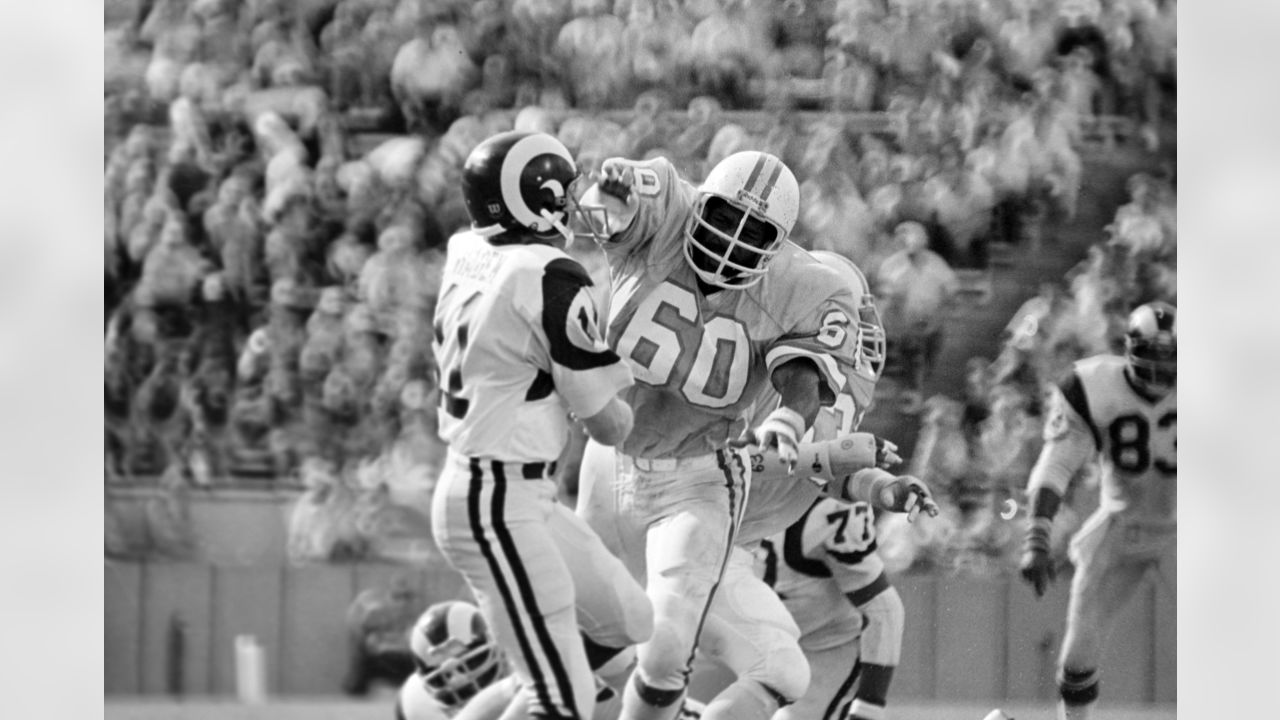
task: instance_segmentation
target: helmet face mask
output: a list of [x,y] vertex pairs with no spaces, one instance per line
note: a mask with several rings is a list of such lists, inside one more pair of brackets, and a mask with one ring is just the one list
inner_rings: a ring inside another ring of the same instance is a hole
[[726,199],[716,195],[707,195],[700,198],[694,209],[693,230],[689,233],[685,247],[686,257],[703,281],[720,287],[733,288],[747,287],[762,278],[764,264],[777,252],[785,233],[777,226],[732,204]]
[[1146,390],[1155,394],[1162,394],[1176,387],[1177,351],[1176,308],[1170,304],[1158,301],[1139,306],[1130,314],[1125,339],[1125,353],[1132,379]]
[[415,667],[429,694],[445,708],[456,708],[504,675],[506,670],[505,659],[490,634],[483,618],[475,606],[461,601],[447,601],[431,606],[420,618],[412,631],[411,646]]
[[788,237],[798,214],[799,188],[794,176],[781,160],[766,153],[747,151],[730,155],[715,166],[700,187],[685,233],[684,252],[687,261],[702,282],[720,288],[743,289],[763,280],[769,261],[777,254]]

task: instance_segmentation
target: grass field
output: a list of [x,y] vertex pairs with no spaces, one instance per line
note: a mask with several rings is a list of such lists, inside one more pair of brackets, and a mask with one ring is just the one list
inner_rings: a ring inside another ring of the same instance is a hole
[[[252,706],[240,704],[232,700],[197,699],[180,702],[144,699],[107,699],[105,703],[105,720],[390,720],[393,716],[391,698],[372,701],[355,701],[345,698],[280,699],[264,705]],[[1012,703],[966,701],[953,703],[921,701],[917,702],[891,702],[890,709],[891,720],[982,720],[992,708],[1001,707],[1013,720],[1053,720],[1056,716],[1053,706],[1047,703],[1028,704],[1024,701]],[[1110,706],[1104,700],[1093,715],[1096,720],[1173,720],[1176,716],[1176,705]]]

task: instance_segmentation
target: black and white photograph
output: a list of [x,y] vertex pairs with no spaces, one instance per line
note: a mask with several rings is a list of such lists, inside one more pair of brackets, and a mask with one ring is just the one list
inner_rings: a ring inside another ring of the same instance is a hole
[[[1217,699],[1199,667],[1236,658],[1253,678],[1274,674],[1277,660],[1179,652],[1178,513],[1178,0],[104,0],[104,713],[118,720],[1175,720],[1181,687]],[[1228,288],[1191,297],[1231,329],[1275,310]],[[1250,506],[1249,483],[1277,484],[1275,469],[1198,474],[1189,482]],[[1275,204],[1274,166],[1269,185],[1216,205],[1239,218]],[[1206,583],[1193,598],[1198,629],[1233,611]],[[1240,543],[1230,562],[1273,567],[1275,546]],[[1200,218],[1192,245],[1204,253],[1226,229]],[[1263,120],[1226,110],[1215,114],[1216,134]],[[1217,367],[1202,390],[1236,380]],[[1231,533],[1231,516],[1216,514],[1212,533]],[[1252,337],[1277,336],[1270,318]]]

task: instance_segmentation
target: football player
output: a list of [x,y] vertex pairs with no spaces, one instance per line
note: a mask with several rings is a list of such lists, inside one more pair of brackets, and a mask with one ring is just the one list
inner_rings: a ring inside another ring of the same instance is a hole
[[495,645],[487,624],[475,605],[464,601],[445,601],[433,605],[423,612],[411,630],[409,639],[415,670],[402,684],[396,702],[396,720],[445,720],[485,688],[499,681],[506,673],[505,660],[499,648]]
[[[876,554],[872,506],[897,512],[937,514],[938,509],[924,483],[911,476],[896,477],[879,468],[859,471],[825,494],[816,483],[753,480],[737,548],[704,628],[703,648],[738,674],[738,682],[757,682],[776,687],[808,666],[810,682],[797,701],[775,712],[774,719],[844,718],[852,700],[855,718],[882,719],[889,684],[900,653],[903,616],[901,600],[884,575],[882,562]],[[854,432],[869,407],[884,364],[885,335],[866,280],[854,263],[834,253],[819,250],[811,255],[840,274],[853,291],[857,313],[857,361],[834,405],[822,408],[810,431],[813,440],[825,440]],[[777,397],[766,396],[759,412],[767,412]],[[752,552],[762,560],[753,573]],[[863,674],[855,695],[853,687],[860,670]]]
[[[854,355],[853,304],[848,286],[788,239],[799,209],[799,187],[793,174],[778,157],[747,150],[729,156],[715,165],[698,188],[685,181],[665,157],[640,162],[611,158],[603,162],[601,179],[581,197],[590,222],[588,237],[599,238],[612,275],[608,344],[630,365],[638,383],[623,393],[635,414],[634,430],[619,447],[612,482],[585,467],[580,482],[579,511],[644,582],[654,609],[654,636],[638,648],[639,666],[624,690],[624,720],[669,720],[680,707],[697,638],[734,543],[735,528],[741,516],[748,470],[728,443],[741,436],[794,462],[796,446],[822,404],[830,404],[844,385]],[[729,687],[725,716],[740,720],[771,715],[778,706],[797,699],[784,690],[753,684]],[[780,404],[755,427],[746,428],[745,413],[770,385],[779,389]]]
[[[592,669],[651,634],[653,614],[643,590],[579,517],[558,501],[554,462],[565,446],[573,412],[595,441],[611,446],[628,436],[633,413],[619,393],[633,384],[630,368],[604,341],[587,271],[562,250],[574,205],[570,187],[579,176],[574,161],[560,142],[547,134],[512,131],[481,141],[465,161],[461,185],[472,227],[450,237],[434,321],[434,345],[440,384],[439,433],[450,449],[432,500],[433,535],[446,560],[464,577],[499,646],[503,648],[522,687],[530,691],[530,714],[536,718],[589,718],[596,693]],[[590,659],[579,634],[578,612],[590,614],[597,627]]]
[[1158,564],[1161,554],[1176,543],[1176,308],[1168,303],[1152,301],[1130,312],[1125,339],[1125,356],[1099,355],[1077,362],[1068,378],[1054,391],[1044,432],[1045,444],[1027,483],[1033,517],[1021,561],[1020,573],[1040,597],[1055,577],[1049,540],[1052,523],[1070,479],[1086,464],[1098,457],[1101,464],[1100,506],[1071,540],[1069,555],[1076,568],[1071,584],[1065,637],[1058,665],[1059,717],[1064,720],[1086,719],[1099,693],[1098,666],[1107,632],[1120,609],[1132,597],[1146,573]]
[[[465,601],[445,601],[431,606],[420,616],[411,633],[410,642],[416,670],[402,685],[396,704],[396,720],[498,720],[518,698],[521,712],[506,716],[527,717],[527,697],[521,695],[519,681],[508,673],[504,655],[494,643],[483,617],[475,606]],[[616,720],[620,707],[616,693],[601,683],[597,693],[592,720]],[[700,706],[691,701],[681,717],[698,718]]]

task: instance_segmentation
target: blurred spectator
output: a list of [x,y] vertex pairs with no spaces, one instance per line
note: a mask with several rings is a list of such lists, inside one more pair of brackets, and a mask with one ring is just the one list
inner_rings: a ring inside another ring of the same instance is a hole
[[895,241],[900,244],[901,249],[887,257],[875,272],[874,286],[887,333],[896,340],[899,362],[905,366],[908,390],[902,395],[902,411],[913,414],[920,411],[924,384],[931,373],[943,342],[945,311],[958,291],[958,280],[953,270],[938,254],[928,249],[925,229],[919,223],[908,221],[898,225],[894,232]]
[[358,530],[355,516],[356,494],[347,482],[335,473],[333,463],[317,458],[310,458],[303,462],[301,474],[305,491],[294,503],[289,515],[288,526],[287,553],[291,562],[350,562],[364,559],[368,554],[368,541]]
[[[402,529],[417,527],[388,500],[404,477],[419,490],[433,483],[440,450],[434,436],[429,323],[447,236],[468,222],[456,186],[464,157],[486,135],[515,126],[557,133],[588,173],[608,156],[669,155],[691,178],[736,149],[769,149],[795,167],[807,199],[796,234],[807,246],[832,249],[880,272],[882,308],[910,377],[905,409],[919,409],[921,388],[942,338],[940,311],[956,288],[942,268],[985,268],[988,242],[1035,243],[1041,227],[1073,216],[1081,182],[1080,142],[1112,138],[1090,116],[1115,111],[1142,123],[1141,138],[1153,147],[1176,98],[1176,2],[1069,0],[1050,2],[803,0],[777,3],[643,0],[326,1],[302,4],[148,0],[106,32],[104,209],[106,474],[112,483],[165,475],[166,497],[240,476],[307,488],[297,510],[301,527],[330,511],[345,529],[298,556],[339,558],[384,551]],[[1103,243],[1069,276],[1070,290],[1053,298],[1025,348],[1010,338],[994,363],[973,363],[963,431],[977,444],[979,427],[1016,427],[1021,413],[1037,412],[1036,388],[1085,349],[1105,347],[1117,312],[1142,299],[1176,299],[1176,195],[1172,179],[1136,175]],[[873,119],[833,115],[811,123],[789,113],[798,107],[877,112]],[[908,253],[901,239],[923,229],[930,249]]]
[[409,633],[425,605],[413,578],[407,574],[399,574],[393,578],[387,587],[367,589],[359,593],[348,608],[346,619],[348,633],[349,665],[342,689],[349,695],[365,696],[376,682],[384,682],[396,689],[414,669],[413,658],[409,645]]

